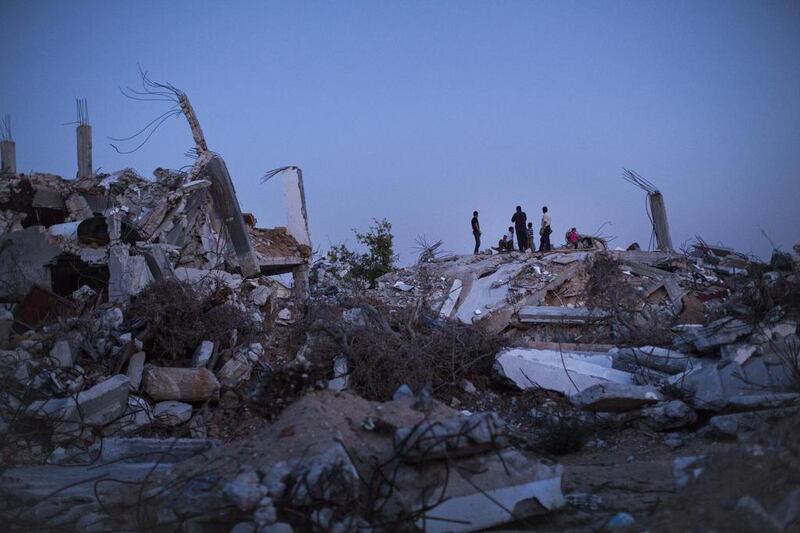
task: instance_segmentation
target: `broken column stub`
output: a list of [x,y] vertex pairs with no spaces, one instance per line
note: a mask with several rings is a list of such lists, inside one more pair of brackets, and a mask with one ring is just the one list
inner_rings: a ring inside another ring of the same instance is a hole
[[78,125],[76,132],[77,142],[77,159],[78,167],[77,178],[88,178],[93,175],[92,164],[92,130],[90,124]]
[[211,154],[204,167],[208,176],[212,182],[211,193],[216,213],[222,220],[227,230],[235,251],[242,273],[246,277],[251,277],[260,273],[258,262],[250,240],[236,195],[235,189],[224,161],[218,154]]
[[311,247],[310,233],[309,232],[303,181],[301,169],[293,166],[288,168],[282,173],[283,183],[284,198],[287,215],[287,232],[301,245]]
[[2,166],[1,165],[2,172],[16,174],[16,161],[15,142],[10,140],[4,140],[0,142],[0,158]]
[[212,372],[204,368],[193,368],[159,367],[146,364],[143,379],[144,391],[156,400],[205,401],[217,395],[220,387],[219,382]]

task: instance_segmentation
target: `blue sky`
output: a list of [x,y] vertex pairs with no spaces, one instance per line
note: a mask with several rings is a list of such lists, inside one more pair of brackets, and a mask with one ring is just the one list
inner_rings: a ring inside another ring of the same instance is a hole
[[75,97],[87,97],[94,134],[94,164],[105,172],[131,166],[147,177],[157,166],[178,168],[191,162],[182,155],[193,143],[184,119],[170,119],[141,150],[129,155],[116,154],[106,138],[130,135],[166,109],[166,104],[131,101],[121,95],[116,86],[137,84],[139,63],[155,81],[167,81],[186,91],[196,109],[210,147],[225,157],[244,209],[255,213],[261,225],[283,225],[284,217],[279,182],[262,185],[259,178],[267,170],[292,163],[303,168],[314,244],[325,250],[330,242],[353,241],[350,228],[366,228],[374,216],[392,221],[402,263],[410,262],[415,236],[444,240],[447,250],[471,252],[470,215],[479,209],[487,245],[500,237],[518,203],[538,221],[541,205],[549,205],[557,237],[572,226],[589,233],[602,225],[617,246],[650,242],[644,193],[621,179],[621,167],[633,168],[658,185],[665,197],[675,244],[699,236],[768,258],[770,247],[760,228],[787,251],[800,237],[800,2],[518,2],[514,1],[358,2],[56,2],[3,0],[0,6],[4,29],[0,34],[0,113],[11,114],[19,171],[47,171],[73,177],[76,169],[74,135]]

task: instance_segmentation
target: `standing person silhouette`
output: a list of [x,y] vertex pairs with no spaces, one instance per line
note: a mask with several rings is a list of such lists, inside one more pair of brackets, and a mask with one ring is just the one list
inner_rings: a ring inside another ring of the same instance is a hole
[[510,220],[514,223],[514,227],[516,234],[519,251],[524,252],[527,248],[527,231],[526,226],[527,220],[527,216],[520,206],[516,206],[516,211]]
[[550,234],[552,233],[551,224],[551,218],[548,212],[548,207],[544,206],[542,209],[543,214],[541,222],[540,235],[540,252],[548,251],[552,249],[550,241]]
[[475,240],[474,255],[479,254],[481,241],[480,239],[481,235],[480,224],[479,225],[478,215],[479,215],[478,211],[474,211],[471,221],[472,232]]

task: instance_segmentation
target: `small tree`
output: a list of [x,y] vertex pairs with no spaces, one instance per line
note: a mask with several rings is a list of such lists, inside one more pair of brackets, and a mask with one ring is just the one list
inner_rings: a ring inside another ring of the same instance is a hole
[[344,276],[349,279],[367,284],[371,287],[375,286],[376,279],[393,270],[396,257],[393,248],[393,236],[391,232],[392,227],[390,222],[385,219],[373,219],[373,224],[365,234],[353,229],[354,233],[358,242],[366,247],[366,252],[362,253],[351,250],[344,244],[332,246],[327,255],[330,261],[341,270],[346,270]]

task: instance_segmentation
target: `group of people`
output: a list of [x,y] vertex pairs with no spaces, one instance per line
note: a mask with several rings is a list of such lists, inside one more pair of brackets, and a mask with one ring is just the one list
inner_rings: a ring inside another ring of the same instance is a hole
[[[517,206],[516,210],[511,219],[513,226],[508,227],[508,233],[504,234],[498,243],[498,251],[513,251],[515,236],[519,251],[524,252],[528,250],[536,251],[533,223],[527,221],[527,216],[521,206]],[[540,242],[539,252],[551,250],[550,236],[552,232],[551,219],[546,206],[542,208],[541,226],[539,230]],[[474,255],[480,253],[481,233],[478,211],[474,211],[471,223],[472,230],[475,241]]]

